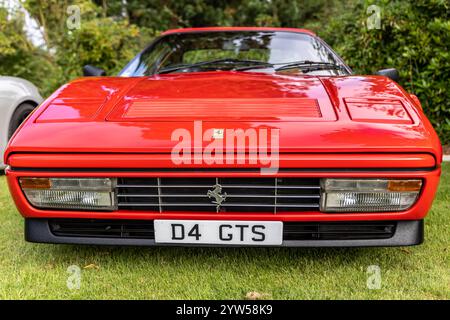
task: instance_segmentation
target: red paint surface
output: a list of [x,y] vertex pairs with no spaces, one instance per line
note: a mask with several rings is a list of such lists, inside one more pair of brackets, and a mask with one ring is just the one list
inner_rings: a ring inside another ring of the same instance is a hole
[[206,32],[235,31],[253,31],[260,32],[264,31],[268,32],[275,31],[294,32],[310,34],[311,36],[316,34],[310,30],[305,29],[291,28],[285,28],[263,27],[205,27],[203,28],[183,28],[168,30],[163,33],[163,35],[171,34],[176,33],[199,32]]
[[46,177],[152,177],[175,176],[196,177],[203,176],[220,177],[231,176],[235,177],[242,176],[250,177],[252,176],[259,177],[259,174],[239,173],[215,173],[211,172],[203,173],[184,173],[169,174],[165,172],[141,173],[118,172],[98,173],[77,173],[69,172],[39,173],[31,171],[18,173],[7,171],[9,188],[20,213],[25,217],[36,218],[42,217],[77,218],[132,219],[175,219],[248,220],[304,221],[338,221],[381,220],[410,220],[423,219],[430,208],[437,189],[440,173],[440,168],[431,172],[418,172],[406,173],[402,172],[376,173],[347,173],[327,171],[319,173],[301,173],[279,174],[280,177],[337,177],[376,178],[382,177],[391,178],[420,178],[424,180],[422,192],[416,204],[407,211],[390,213],[336,213],[306,212],[277,214],[256,212],[230,213],[223,214],[213,213],[201,213],[177,211],[161,213],[153,211],[133,211],[121,210],[113,212],[85,212],[50,210],[40,210],[33,207],[29,204],[19,186],[18,179],[21,176]]
[[[203,155],[192,155],[192,165],[176,165],[171,161],[170,154],[73,154],[21,154],[12,154],[9,159],[9,165],[16,168],[117,168],[203,168],[205,164],[196,164],[195,159]],[[279,163],[281,168],[298,168],[302,169],[315,168],[367,168],[432,168],[436,166],[436,159],[431,154],[364,154],[360,153],[350,154],[326,153],[328,154],[279,154]],[[231,166],[222,164],[212,164],[207,167],[214,168],[260,168],[256,155],[235,155],[235,164]],[[240,159],[246,160],[247,164],[238,164]]]
[[345,99],[345,103],[351,118],[353,121],[368,122],[378,122],[382,121],[386,123],[399,124],[413,124],[412,120],[402,103],[398,100],[370,99]]
[[[297,99],[312,99],[318,102],[323,118],[306,117],[295,121],[279,121],[286,118],[286,113],[274,114],[272,121],[261,115],[248,113],[237,123],[226,116],[220,122],[221,104],[215,103],[208,112],[209,118],[199,115],[203,122],[203,131],[214,128],[233,129],[280,129],[280,153],[349,153],[381,152],[396,153],[429,153],[440,161],[442,153],[437,135],[421,109],[417,107],[406,92],[394,82],[382,76],[357,76],[335,77],[294,76],[241,72],[206,72],[204,73],[176,74],[137,78],[82,78],[64,86],[38,108],[14,137],[5,154],[6,163],[10,153],[35,152],[106,153],[169,153],[179,141],[171,141],[171,134],[175,129],[184,128],[193,131],[193,121],[180,116],[169,116],[172,111],[168,106],[166,119],[160,117],[158,121],[104,121],[109,117],[117,117],[116,111],[125,108],[126,102],[144,98],[149,105],[154,101],[179,99],[186,109],[190,109],[189,101],[200,101],[204,99],[225,100],[224,105],[229,105],[228,99],[250,99],[265,106],[263,99],[282,99],[283,103],[292,106]],[[356,99],[369,102],[373,99],[400,101],[412,122],[398,121],[398,116],[385,113],[377,120],[372,110],[361,110],[358,115],[371,121],[353,121],[343,99]],[[86,101],[97,101],[90,104],[86,102],[86,112],[81,112],[78,105],[68,112],[68,105],[56,112],[57,107],[46,109],[62,99],[73,99],[78,93]],[[322,121],[334,114],[336,121]],[[53,119],[41,124],[42,119]],[[320,124],[312,119],[321,119]],[[98,103],[100,99],[106,102]]]

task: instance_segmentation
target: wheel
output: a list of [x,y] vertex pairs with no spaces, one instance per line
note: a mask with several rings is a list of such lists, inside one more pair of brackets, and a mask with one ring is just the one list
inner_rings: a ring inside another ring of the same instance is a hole
[[20,125],[36,107],[32,104],[28,103],[24,103],[20,105],[19,105],[13,114],[10,122],[8,134],[8,138],[9,140]]

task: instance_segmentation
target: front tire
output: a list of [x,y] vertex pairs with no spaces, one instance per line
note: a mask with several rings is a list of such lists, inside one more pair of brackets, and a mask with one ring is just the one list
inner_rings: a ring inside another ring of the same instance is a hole
[[30,103],[22,103],[14,112],[11,118],[8,134],[8,140],[9,140],[17,129],[21,124],[29,115],[36,107],[36,106]]

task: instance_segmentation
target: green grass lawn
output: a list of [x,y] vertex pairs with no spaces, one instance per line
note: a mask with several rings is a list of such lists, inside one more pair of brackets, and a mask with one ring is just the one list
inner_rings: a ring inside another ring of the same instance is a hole
[[[0,237],[0,299],[215,299],[244,299],[248,292],[256,291],[265,299],[332,299],[336,298],[351,299],[450,299],[450,293],[450,200],[450,165],[445,165],[438,195],[432,210],[426,220],[426,241],[422,246],[399,248],[317,249],[279,248],[275,249],[241,248],[237,249],[190,248],[103,247],[33,244],[23,241],[23,220],[16,210],[8,193],[4,175],[0,177],[0,214],[2,219]],[[71,264],[81,267],[81,289],[69,290],[66,283],[69,276],[67,269]],[[368,276],[367,269],[372,264],[381,268],[381,289],[368,289],[366,284]]]

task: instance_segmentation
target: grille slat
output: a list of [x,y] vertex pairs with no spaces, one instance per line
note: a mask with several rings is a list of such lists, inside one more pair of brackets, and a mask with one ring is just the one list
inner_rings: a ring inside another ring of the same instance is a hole
[[[316,199],[320,198],[320,195],[279,195],[276,197],[280,198],[307,199]],[[229,198],[273,198],[273,196],[269,195],[237,195],[227,194],[228,199]],[[204,197],[204,195],[200,194],[164,194],[161,196],[166,197]],[[119,194],[118,197],[154,197],[152,198],[158,197],[158,195],[146,194]]]
[[[274,186],[252,185],[226,185],[220,184],[224,187],[231,188],[245,188],[266,189],[274,189]],[[213,185],[161,185],[160,188],[211,188]],[[320,186],[278,186],[277,189],[316,189],[320,190]],[[125,185],[120,184],[116,186],[119,188],[158,188],[158,185]]]
[[[274,207],[276,206],[281,207],[304,208],[318,208],[319,205],[311,204],[297,204],[299,205],[291,204],[284,204],[272,205],[253,203],[236,203],[232,204],[222,204],[222,207]],[[165,206],[216,206],[215,204],[195,203],[163,203],[160,205]],[[142,205],[151,206],[157,206],[157,203],[150,203],[146,204],[138,203],[127,203],[125,204],[119,204],[119,206],[144,206]]]
[[[118,205],[120,209],[156,211],[162,212],[182,211],[217,212],[223,213],[232,212],[268,212],[272,213],[314,211],[319,211],[320,195],[320,178],[224,178],[160,178],[119,178],[117,188]],[[215,196],[221,196],[225,198],[218,207],[217,201],[222,199]]]

